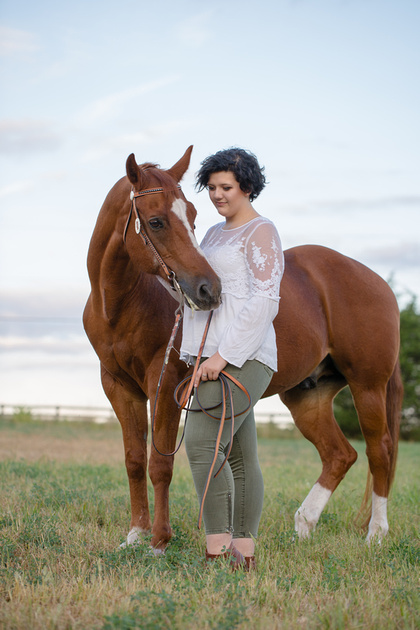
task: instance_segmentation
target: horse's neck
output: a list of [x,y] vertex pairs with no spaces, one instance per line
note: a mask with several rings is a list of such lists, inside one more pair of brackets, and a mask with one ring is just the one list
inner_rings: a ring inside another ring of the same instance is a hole
[[134,291],[138,291],[140,285],[147,275],[135,269],[125,249],[122,244],[122,240],[118,234],[114,232],[105,247],[100,243],[98,250],[92,243],[92,254],[89,261],[89,271],[92,287],[92,294],[96,310],[101,310],[106,319],[111,322],[115,321]]

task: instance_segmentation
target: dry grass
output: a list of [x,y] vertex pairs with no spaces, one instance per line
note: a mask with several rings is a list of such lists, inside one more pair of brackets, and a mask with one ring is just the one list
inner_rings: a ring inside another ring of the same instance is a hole
[[[29,437],[27,433],[16,430],[18,425],[11,429],[5,429],[1,432],[0,455],[0,461],[7,460],[24,460],[30,462],[35,462],[39,460],[48,461],[101,464],[108,463],[117,465],[123,463],[123,451],[121,431],[118,425],[103,427],[104,435],[98,439],[97,435],[91,436],[87,434],[84,426],[78,423],[68,432],[64,424],[60,425],[63,434],[54,435],[48,432],[52,425],[56,434],[57,427],[48,423],[43,423],[38,431],[31,432]],[[81,428],[82,440],[77,433],[77,428]]]

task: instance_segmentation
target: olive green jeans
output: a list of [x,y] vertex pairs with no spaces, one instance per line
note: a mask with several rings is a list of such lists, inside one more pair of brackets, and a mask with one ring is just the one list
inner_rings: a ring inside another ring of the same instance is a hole
[[[263,480],[258,458],[256,429],[253,408],[267,388],[274,373],[269,367],[255,360],[249,360],[241,368],[228,364],[225,371],[235,377],[248,391],[251,397],[251,407],[245,414],[235,417],[232,449],[228,460],[219,475],[214,479],[214,474],[220,467],[224,459],[230,442],[231,420],[226,420],[222,435],[217,459],[204,504],[203,517],[206,534],[232,533],[234,538],[243,538],[256,537],[262,510],[264,489]],[[202,407],[209,408],[217,406],[209,412],[220,419],[222,409],[221,400],[221,386],[219,381],[201,382],[192,403],[187,422],[185,434],[185,445],[199,502],[202,498],[209,470],[213,459],[217,433],[219,428],[219,420],[209,417],[199,409],[196,399],[197,394]],[[248,403],[247,397],[236,384],[231,383],[235,416],[245,409]],[[231,416],[229,399],[227,401],[227,417]]]

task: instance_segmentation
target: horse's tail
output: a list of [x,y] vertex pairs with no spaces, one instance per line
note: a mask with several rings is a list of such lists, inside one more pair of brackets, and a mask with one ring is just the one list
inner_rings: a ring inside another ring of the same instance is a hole
[[387,396],[386,400],[387,420],[388,428],[391,436],[392,444],[390,467],[388,478],[388,493],[390,490],[394,479],[397,459],[402,405],[404,392],[399,361],[397,361],[392,375],[387,385]]
[[[387,424],[391,440],[390,464],[388,474],[387,492],[389,494],[394,479],[398,452],[398,444],[403,396],[404,391],[401,376],[400,363],[397,361],[392,374],[387,384],[386,397],[386,410]],[[367,528],[371,515],[371,501],[373,486],[373,479],[369,469],[368,472],[366,486],[360,509],[358,514],[358,518],[362,519],[362,527]]]

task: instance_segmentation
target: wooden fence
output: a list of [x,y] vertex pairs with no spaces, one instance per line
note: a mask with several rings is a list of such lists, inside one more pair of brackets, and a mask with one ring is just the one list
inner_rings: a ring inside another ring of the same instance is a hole
[[[53,420],[66,421],[85,421],[99,423],[118,422],[112,407],[97,407],[62,405],[17,405],[0,403],[0,418],[16,418],[49,421]],[[255,412],[256,423],[267,424],[274,424],[280,427],[290,427],[291,421],[290,415],[286,413],[277,413]]]
[[20,405],[0,404],[0,418],[23,418],[49,421],[53,420],[72,421],[89,421],[97,423],[118,422],[115,414],[111,407],[89,407],[65,405]]

